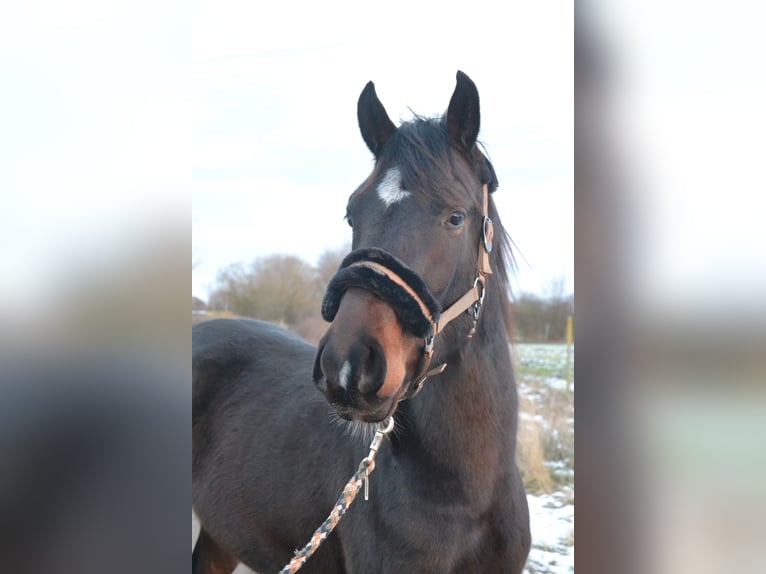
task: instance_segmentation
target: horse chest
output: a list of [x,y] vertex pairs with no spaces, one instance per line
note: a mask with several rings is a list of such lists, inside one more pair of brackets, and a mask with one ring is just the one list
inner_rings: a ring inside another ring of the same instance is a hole
[[[492,503],[491,497],[476,492],[466,493],[462,487],[460,495],[450,498],[441,496],[450,486],[420,484],[386,483],[382,474],[374,477],[379,486],[371,492],[371,501],[358,501],[358,507],[349,512],[349,521],[341,527],[341,543],[349,573],[366,572],[394,573],[409,572],[437,572],[441,573],[497,571],[504,559],[505,549],[510,543],[510,533],[503,531],[502,521],[496,520],[496,508],[505,505]],[[430,496],[423,495],[430,489]]]
[[490,517],[472,516],[459,508],[433,509],[431,513],[411,512],[400,520],[378,517],[377,521],[358,528],[352,527],[354,540],[342,540],[348,574],[376,572],[383,574],[400,574],[404,572],[431,572],[443,574],[463,572],[480,572],[501,571],[507,543],[500,544],[496,543],[506,535]]

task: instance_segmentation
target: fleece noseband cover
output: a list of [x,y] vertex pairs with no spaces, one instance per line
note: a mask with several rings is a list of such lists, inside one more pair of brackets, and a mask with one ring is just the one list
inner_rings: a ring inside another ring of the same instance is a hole
[[[337,313],[342,297],[349,288],[362,288],[376,295],[392,308],[405,329],[416,337],[427,338],[433,334],[433,327],[439,320],[441,307],[428,290],[423,280],[412,270],[394,256],[381,249],[375,248],[367,248],[353,251],[344,258],[338,271],[329,284],[322,305],[322,317],[330,323]],[[403,281],[405,286],[395,280],[396,275]],[[420,300],[413,298],[413,292]]]

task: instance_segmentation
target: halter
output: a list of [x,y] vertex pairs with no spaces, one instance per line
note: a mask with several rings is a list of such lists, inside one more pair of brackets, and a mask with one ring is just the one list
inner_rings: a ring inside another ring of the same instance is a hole
[[322,306],[322,317],[330,323],[337,313],[342,298],[348,288],[357,287],[372,292],[392,307],[405,329],[424,340],[424,349],[420,368],[413,384],[401,400],[414,397],[419,391],[427,378],[442,373],[448,364],[443,363],[429,370],[433,352],[434,338],[443,331],[447,324],[467,311],[474,322],[466,338],[471,338],[475,332],[484,298],[486,276],[492,273],[488,255],[492,251],[493,223],[488,214],[488,186],[485,182],[483,186],[483,217],[476,276],[471,288],[444,311],[428,290],[422,278],[393,255],[381,249],[375,248],[360,249],[352,252],[342,262],[339,270],[330,282]]

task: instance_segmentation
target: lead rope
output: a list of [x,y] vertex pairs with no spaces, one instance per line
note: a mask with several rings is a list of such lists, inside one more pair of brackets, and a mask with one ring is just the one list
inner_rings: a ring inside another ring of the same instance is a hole
[[333,509],[328,517],[313,534],[309,542],[301,549],[295,551],[295,555],[291,561],[280,570],[279,574],[291,574],[298,571],[331,533],[356,497],[363,483],[365,487],[365,501],[369,496],[369,476],[375,468],[374,460],[383,438],[387,434],[394,428],[394,418],[390,417],[385,428],[377,430],[370,446],[369,454],[361,462],[356,472],[348,482]]

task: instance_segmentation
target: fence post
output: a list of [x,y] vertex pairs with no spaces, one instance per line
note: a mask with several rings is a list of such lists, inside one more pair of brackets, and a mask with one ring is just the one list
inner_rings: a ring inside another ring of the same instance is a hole
[[573,339],[573,318],[570,314],[567,318],[567,323],[566,336],[567,344],[566,367],[566,390],[569,394],[571,386],[571,350]]

